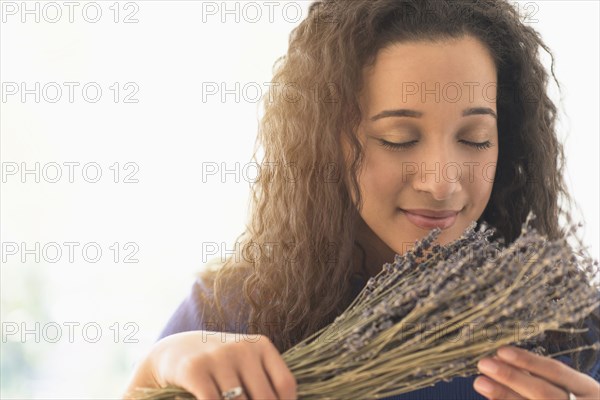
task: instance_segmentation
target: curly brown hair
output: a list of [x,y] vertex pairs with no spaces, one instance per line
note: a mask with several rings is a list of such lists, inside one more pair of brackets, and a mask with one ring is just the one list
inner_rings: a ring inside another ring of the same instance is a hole
[[[559,217],[572,222],[569,210],[573,203],[563,179],[564,154],[555,129],[557,108],[546,93],[549,75],[540,61],[539,47],[552,56],[552,76],[560,89],[554,73],[554,58],[536,30],[521,21],[518,11],[506,0],[443,1],[439,0],[322,0],[311,3],[307,17],[290,33],[288,53],[275,62],[270,90],[260,103],[264,108],[253,156],[255,161],[260,144],[265,149],[259,176],[252,189],[251,211],[247,228],[236,240],[246,251],[241,262],[230,257],[215,270],[206,269],[204,278],[212,282],[217,309],[224,320],[222,296],[235,287],[240,294],[239,302],[250,306],[250,313],[241,315],[248,323],[248,333],[266,334],[281,352],[328,324],[347,307],[352,299],[352,255],[355,244],[354,227],[361,201],[357,178],[364,156],[355,132],[362,116],[357,97],[363,84],[362,70],[373,63],[379,50],[395,42],[410,41],[440,41],[473,35],[487,45],[496,63],[498,74],[497,96],[499,155],[491,198],[478,223],[485,221],[508,243],[516,239],[529,210],[535,213],[534,227],[551,239],[564,237],[566,230],[559,225]],[[548,347],[555,350],[587,343],[583,335],[552,332],[546,336]],[[574,355],[575,367],[581,371],[595,363],[595,351],[583,351]],[[344,161],[341,146],[342,135],[347,135],[354,157],[348,167]],[[589,317],[600,321],[597,312]],[[351,189],[357,201],[352,202]]]

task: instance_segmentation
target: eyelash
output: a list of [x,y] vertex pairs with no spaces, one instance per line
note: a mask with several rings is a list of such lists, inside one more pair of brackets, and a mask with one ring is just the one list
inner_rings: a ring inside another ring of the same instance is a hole
[[[379,139],[380,143],[383,147],[388,148],[392,150],[397,150],[410,148],[414,146],[418,141],[413,141],[405,143],[392,143],[382,139]],[[493,146],[490,141],[483,142],[481,143],[477,143],[461,140],[461,142],[467,145],[475,148],[480,151],[480,150],[484,150]]]

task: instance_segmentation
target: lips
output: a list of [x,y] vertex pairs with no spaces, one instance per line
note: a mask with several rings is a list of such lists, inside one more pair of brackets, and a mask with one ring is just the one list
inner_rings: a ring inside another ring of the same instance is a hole
[[409,210],[400,209],[409,221],[418,227],[425,229],[431,229],[437,227],[441,229],[446,229],[452,226],[455,222],[460,211],[446,210],[442,211],[424,210],[417,210],[413,209]]

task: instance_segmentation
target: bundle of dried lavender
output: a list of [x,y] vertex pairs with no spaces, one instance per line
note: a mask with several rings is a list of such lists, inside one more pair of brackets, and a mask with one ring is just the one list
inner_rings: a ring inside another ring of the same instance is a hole
[[[396,255],[394,263],[386,263],[378,275],[370,279],[351,305],[332,323],[286,351],[282,356],[298,382],[298,396],[302,399],[345,398],[382,398],[419,389],[460,376],[469,376],[477,373],[476,363],[482,358],[491,355],[502,345],[537,345],[538,353],[546,352],[539,344],[548,330],[562,331],[565,325],[579,322],[600,305],[600,284],[593,283],[598,273],[598,261],[578,256],[583,253],[575,250],[566,242],[576,226],[570,227],[566,238],[550,241],[529,225],[535,215],[530,212],[518,238],[506,248],[500,240],[493,242],[488,239],[495,230],[483,224],[478,232],[474,221],[459,239],[444,246],[432,244],[441,231],[437,227],[403,256]],[[140,388],[138,398],[149,400],[181,398],[194,398],[184,390],[171,387],[159,389]],[[600,349],[600,343],[566,351],[573,352],[591,348]],[[565,352],[548,355],[556,356]]]

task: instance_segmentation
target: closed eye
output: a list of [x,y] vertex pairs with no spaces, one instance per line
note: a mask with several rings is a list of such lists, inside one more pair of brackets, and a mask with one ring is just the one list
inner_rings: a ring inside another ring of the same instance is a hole
[[[407,149],[413,147],[419,141],[414,141],[402,143],[395,143],[387,141],[383,139],[379,139],[380,145],[386,148],[393,150]],[[458,141],[468,146],[476,148],[478,150],[483,150],[492,147],[492,143],[490,141],[480,142],[482,143],[473,142],[462,140]]]
[[483,150],[492,147],[492,143],[489,140],[484,142],[479,143],[475,142],[471,142],[462,140],[459,142],[461,142],[467,145],[475,148],[478,150]]
[[383,139],[378,139],[383,147],[394,150],[403,149],[409,148],[414,146],[417,142],[418,141],[414,141],[403,143],[397,143],[389,142]]

